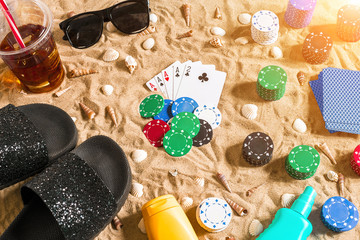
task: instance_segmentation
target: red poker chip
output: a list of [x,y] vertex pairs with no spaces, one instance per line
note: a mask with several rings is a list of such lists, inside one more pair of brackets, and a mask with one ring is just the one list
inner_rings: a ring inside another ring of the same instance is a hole
[[351,160],[351,166],[354,171],[359,175],[360,175],[360,145],[358,145],[355,149],[352,155]]
[[156,147],[161,147],[163,144],[163,139],[167,131],[168,132],[170,130],[170,126],[164,121],[160,120],[153,120],[149,122],[148,122],[143,129],[143,132],[151,144],[152,145]]

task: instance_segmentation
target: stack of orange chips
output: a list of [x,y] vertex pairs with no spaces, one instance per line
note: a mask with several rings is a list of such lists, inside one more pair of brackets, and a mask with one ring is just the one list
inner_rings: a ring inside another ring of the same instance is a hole
[[360,6],[352,5],[345,5],[340,9],[338,13],[337,26],[337,33],[339,37],[345,41],[350,42],[355,42],[359,40],[360,40]]
[[312,64],[319,64],[323,63],[327,60],[328,60],[333,43],[331,37],[326,34],[322,32],[311,32],[306,38],[304,42],[302,51],[304,59],[309,63]]

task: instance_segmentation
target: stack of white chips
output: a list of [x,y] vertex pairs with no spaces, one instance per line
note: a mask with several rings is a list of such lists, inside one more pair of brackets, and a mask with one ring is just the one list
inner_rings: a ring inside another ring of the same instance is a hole
[[264,45],[268,45],[272,44],[276,42],[278,38],[279,26],[279,20],[276,14],[270,11],[266,10],[262,10],[255,13],[252,18],[251,29],[251,35],[254,41],[260,44]]

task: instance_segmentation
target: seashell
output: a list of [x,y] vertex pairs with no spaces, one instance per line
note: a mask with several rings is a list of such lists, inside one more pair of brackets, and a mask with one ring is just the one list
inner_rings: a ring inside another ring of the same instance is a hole
[[152,23],[156,23],[158,20],[157,14],[156,16],[154,13],[151,13],[150,16],[150,20]]
[[27,95],[27,94],[23,89],[22,91],[21,89],[20,94]]
[[246,196],[249,197],[260,187],[264,185],[266,183],[262,183],[264,184],[261,184],[246,191]]
[[300,133],[302,133],[306,132],[307,128],[306,124],[300,119],[296,119],[293,123],[292,127],[293,127],[294,130]]
[[338,181],[339,189],[339,193],[341,197],[344,197],[345,193],[345,186],[344,179],[344,175],[340,173],[338,173]]
[[196,177],[193,179],[195,182],[195,184],[201,187],[205,187],[204,186],[205,181],[204,178],[200,177]]
[[114,87],[111,85],[103,85],[101,89],[104,95],[109,96],[113,93]]
[[155,40],[152,38],[150,38],[146,40],[142,43],[142,47],[146,50],[149,50],[154,47],[155,43]]
[[250,24],[251,20],[251,15],[247,13],[243,13],[238,16],[238,20],[241,24],[246,25]]
[[218,48],[222,47],[224,44],[224,43],[220,38],[216,37],[212,38],[214,39],[211,39],[209,43],[213,46],[213,47]]
[[71,70],[69,74],[69,78],[73,78],[91,74],[98,73],[98,71],[93,69],[88,69],[79,68]]
[[146,159],[147,157],[147,152],[143,150],[139,150],[141,149],[133,151],[131,155],[134,162],[139,163]]
[[256,219],[252,221],[249,227],[249,232],[251,236],[257,236],[261,233],[262,233],[264,229],[263,230],[263,226],[259,220]]
[[249,38],[247,37],[240,37],[236,39],[235,42],[238,43],[242,44],[243,45],[247,44],[249,42]]
[[281,204],[284,208],[288,208],[292,205],[296,198],[295,194],[291,194],[285,193],[287,194],[283,194],[281,198]]
[[218,36],[224,36],[226,33],[227,32],[223,29],[219,27],[212,27],[210,30],[211,34]]
[[54,94],[56,97],[59,97],[65,93],[69,90],[70,90],[72,86],[69,86],[69,87],[59,91]]
[[302,86],[304,85],[306,81],[305,77],[305,73],[301,71],[299,71],[297,75],[297,78],[300,85]]
[[135,197],[140,198],[143,194],[143,188],[144,188],[142,184],[134,182],[132,183],[131,194]]
[[175,177],[179,174],[178,173],[177,169],[173,169],[175,170],[170,170],[169,173],[171,175],[174,177]]
[[283,57],[283,53],[281,49],[279,47],[275,46],[271,48],[271,55],[276,59],[282,58]]
[[77,14],[73,11],[70,11],[66,14],[68,18],[70,18],[76,15]]
[[71,117],[71,119],[72,119],[74,123],[78,120],[77,119],[76,117]]
[[190,21],[191,9],[191,5],[187,3],[186,4],[182,4],[184,5],[182,6],[184,15],[186,22],[186,26],[189,27],[190,25]]
[[114,31],[118,30],[113,24],[112,22],[108,22],[106,25],[106,30],[110,32],[116,32]]
[[177,36],[177,39],[187,38],[188,37],[192,37],[193,35],[193,30],[189,30],[188,32],[181,34]]
[[155,32],[156,29],[155,26],[150,26],[143,31],[136,35],[139,37],[147,35],[149,35]]
[[230,199],[229,198],[225,198],[226,201],[238,215],[242,217],[242,216],[246,216],[248,213],[247,209],[246,209],[242,207],[241,206]]
[[215,11],[214,18],[218,19],[222,19],[222,15],[219,7],[216,7]]
[[332,164],[336,165],[337,163],[332,153],[331,153],[329,148],[325,142],[324,143],[316,144],[317,147],[329,158],[332,163]]
[[338,182],[339,178],[338,174],[337,173],[333,171],[329,171],[326,176],[327,176],[328,180],[334,182]]
[[112,223],[113,227],[117,230],[120,230],[123,226],[123,225],[120,220],[117,216],[115,216],[112,221]]
[[257,114],[258,107],[256,105],[252,104],[247,104],[243,106],[241,110],[242,115],[246,118],[252,120],[256,118]]
[[119,52],[112,48],[110,48],[106,50],[103,56],[103,59],[105,62],[109,62],[114,61],[119,58],[120,55]]
[[225,176],[226,175],[222,175],[224,174],[218,172],[216,175],[219,180],[227,190],[231,193],[232,193],[231,189],[227,180]]
[[142,218],[139,223],[138,226],[139,230],[144,234],[146,234],[146,230],[143,218]]
[[118,124],[114,108],[110,107],[112,106],[107,106],[105,109],[109,115],[111,119],[115,126],[118,126]]
[[181,204],[183,208],[185,211],[189,209],[193,204],[193,199],[189,197],[185,197],[181,199]]
[[131,56],[127,56],[125,59],[125,64],[129,70],[129,71],[131,75],[134,71],[137,65],[137,63],[135,59]]
[[80,102],[79,104],[81,108],[82,108],[84,112],[90,120],[94,118],[96,114],[95,112],[84,104]]

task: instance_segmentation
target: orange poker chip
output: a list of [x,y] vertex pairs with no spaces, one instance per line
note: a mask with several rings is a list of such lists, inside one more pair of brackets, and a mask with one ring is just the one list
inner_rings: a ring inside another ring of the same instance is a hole
[[330,36],[322,32],[311,32],[306,38],[304,42],[302,51],[304,59],[309,63],[312,64],[320,64],[325,62],[329,58],[331,49],[332,49],[333,42]]
[[167,131],[168,132],[170,130],[170,126],[164,121],[160,120],[153,120],[149,122],[148,122],[143,129],[143,132],[151,144],[152,145],[156,147],[161,147],[163,144],[163,139]]

